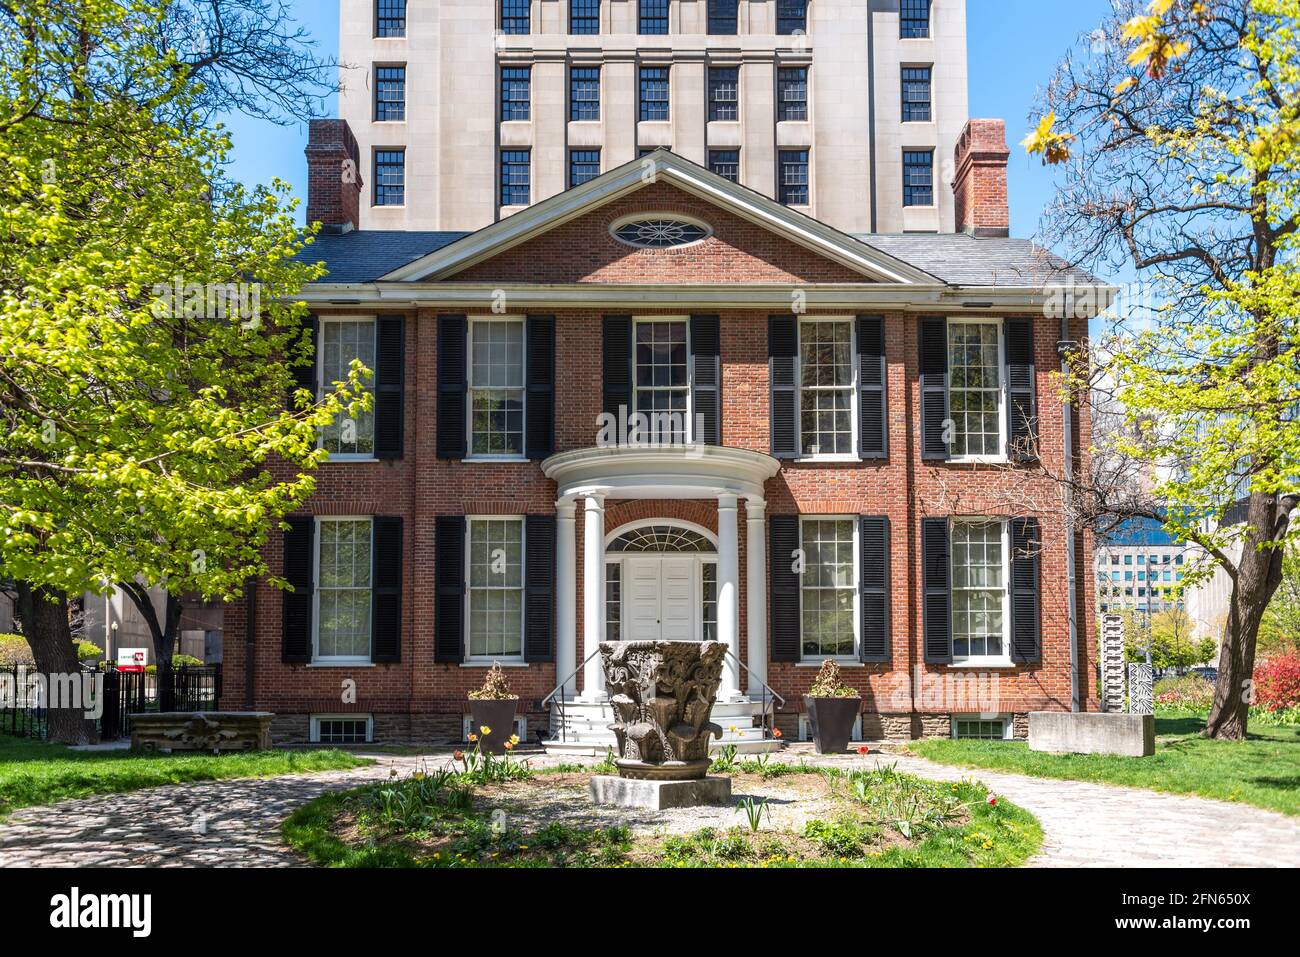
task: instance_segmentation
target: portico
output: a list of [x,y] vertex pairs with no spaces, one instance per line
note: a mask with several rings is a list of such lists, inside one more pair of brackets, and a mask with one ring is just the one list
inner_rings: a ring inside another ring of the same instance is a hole
[[[751,701],[761,696],[767,661],[766,607],[765,482],[779,472],[779,462],[768,455],[746,450],[700,445],[667,445],[656,447],[615,446],[574,450],[554,455],[542,464],[543,472],[557,484],[557,636],[557,675],[564,680],[564,695],[584,705],[600,705],[606,700],[599,656],[592,655],[602,641],[633,638],[712,639],[725,643],[729,650],[718,695],[718,704],[742,706],[725,711],[752,716]],[[651,518],[617,528],[606,527],[607,502],[635,500],[715,500],[717,533],[673,518]],[[741,675],[739,508],[743,501],[746,514],[746,676]],[[583,523],[583,636],[579,646],[576,607],[577,557],[576,528],[580,509]],[[583,673],[579,695],[577,672]]]

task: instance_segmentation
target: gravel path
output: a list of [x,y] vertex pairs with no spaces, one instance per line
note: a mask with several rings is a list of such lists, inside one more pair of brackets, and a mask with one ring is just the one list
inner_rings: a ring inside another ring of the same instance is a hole
[[[324,793],[388,778],[395,769],[400,775],[445,760],[445,756],[403,757],[377,755],[378,764],[361,769],[272,778],[189,783],[18,810],[0,825],[0,866],[298,866],[303,862],[280,842],[279,824],[294,809]],[[948,767],[909,755],[819,757],[795,745],[780,760],[860,766],[864,761],[898,765],[899,770],[942,781],[972,777],[1038,816],[1045,833],[1045,847],[1029,866],[1060,867],[1139,867],[1300,866],[1300,819],[1242,805],[1133,789]],[[548,819],[600,822],[618,820],[640,829],[658,828],[678,832],[743,823],[734,808],[705,808],[641,814],[591,808],[575,788],[573,798],[539,810]],[[764,796],[773,799],[773,825],[796,826],[817,808],[799,805],[798,779],[785,778],[764,786]],[[534,766],[553,765],[556,759],[533,757]]]

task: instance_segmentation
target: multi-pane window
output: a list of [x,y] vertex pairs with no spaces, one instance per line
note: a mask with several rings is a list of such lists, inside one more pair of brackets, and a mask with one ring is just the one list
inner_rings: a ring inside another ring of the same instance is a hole
[[569,0],[569,34],[574,35],[598,34],[600,30],[599,20],[600,8],[600,0]]
[[999,718],[990,720],[975,718],[962,718],[954,717],[954,737],[961,739],[1002,740],[1006,738],[1006,722]]
[[790,35],[806,32],[807,0],[777,0],[776,6],[777,16],[777,35]]
[[530,201],[530,152],[526,150],[503,150],[501,154],[500,175],[500,202],[501,206],[528,205]]
[[524,321],[518,320],[482,319],[470,323],[470,353],[469,378],[471,454],[477,456],[516,456],[524,453]]
[[502,121],[517,120],[529,120],[531,113],[530,67],[503,67],[501,71],[501,117]]
[[376,0],[376,26],[375,35],[382,38],[405,37],[406,33],[406,0]]
[[901,83],[902,93],[902,122],[931,122],[931,67],[902,67]]
[[930,34],[930,0],[901,0],[900,7],[900,34],[902,38],[928,38]]
[[711,67],[708,72],[708,120],[731,121],[738,120],[738,101],[739,69],[735,67]]
[[622,577],[621,573],[622,567],[620,562],[610,562],[606,564],[605,595],[606,623],[605,641],[621,641]]
[[780,150],[779,154],[778,167],[778,197],[780,202],[787,205],[807,205],[809,201],[809,185],[808,150]]
[[804,569],[801,579],[801,641],[803,658],[852,657],[855,649],[855,598],[857,589],[855,558],[855,522],[850,519],[806,519],[801,522],[801,543],[804,559]]
[[669,6],[669,0],[639,0],[639,27],[638,32],[643,35],[663,35],[668,34]]
[[403,121],[405,117],[405,66],[384,66],[375,68],[375,120],[380,122],[389,121]]
[[717,563],[706,562],[701,564],[702,580],[702,639],[706,641],[717,640],[717,607],[718,603],[717,588]]
[[669,70],[668,66],[646,67],[642,66],[639,73],[639,120],[649,120],[664,121],[669,119]]
[[708,0],[708,23],[707,30],[710,35],[736,35],[738,31],[738,0]]
[[376,150],[374,156],[375,177],[374,196],[374,206],[404,206],[405,168],[405,150],[398,150]]
[[575,187],[597,177],[600,171],[600,150],[578,150],[570,150],[569,159],[569,188]]
[[807,103],[807,67],[795,67],[793,68],[782,68],[777,71],[777,119],[784,121],[804,121],[808,120]]
[[687,321],[672,319],[639,320],[635,325],[634,380],[635,384],[634,411],[644,413],[652,430],[650,442],[685,442],[688,438],[689,378]]
[[922,151],[907,150],[903,152],[903,205],[910,207],[934,206],[933,173],[933,152],[928,150]]
[[1006,654],[1005,628],[1007,617],[1004,605],[1006,598],[1004,524],[999,521],[975,521],[963,520],[952,523],[952,631],[954,659],[987,658],[1002,659]]
[[739,150],[732,149],[724,150],[710,150],[708,156],[708,168],[713,172],[735,183],[739,183]]
[[[370,370],[375,370],[375,322],[369,319],[349,320],[328,319],[320,323],[320,394],[332,388],[332,383],[346,380],[353,360],[358,360]],[[374,410],[359,410],[355,416],[341,415],[321,430],[321,446],[333,456],[372,456],[374,451]]]
[[971,322],[953,321],[948,324],[950,417],[953,424],[952,454],[959,457],[974,456],[1001,456],[1004,450],[1001,433],[1003,391],[1001,376],[999,323],[993,322]]
[[362,744],[370,741],[370,720],[366,717],[319,717],[314,720],[316,732],[312,740],[317,743],[328,744]]
[[469,522],[468,575],[468,656],[473,659],[518,658],[522,656],[523,620],[523,521],[516,518],[471,518]]
[[573,67],[570,71],[570,121],[594,121],[600,119],[600,67]]
[[804,455],[851,455],[853,451],[853,395],[854,389],[853,324],[846,320],[803,320],[799,326],[800,350],[800,422],[801,450]]
[[322,519],[319,523],[319,538],[317,587],[318,605],[316,658],[321,659],[367,659],[371,653],[371,558],[372,524],[370,519]]
[[526,35],[530,33],[530,10],[531,0],[501,0],[500,11],[501,30],[503,34],[519,35]]

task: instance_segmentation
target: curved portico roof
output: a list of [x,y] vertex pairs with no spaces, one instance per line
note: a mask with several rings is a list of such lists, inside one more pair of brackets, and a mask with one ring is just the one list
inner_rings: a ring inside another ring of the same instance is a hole
[[689,445],[653,447],[596,447],[560,452],[541,463],[544,474],[557,483],[557,497],[564,500],[598,493],[612,498],[697,499],[731,495],[758,503],[764,500],[764,483],[778,473],[781,464],[769,455],[748,450],[716,446]]

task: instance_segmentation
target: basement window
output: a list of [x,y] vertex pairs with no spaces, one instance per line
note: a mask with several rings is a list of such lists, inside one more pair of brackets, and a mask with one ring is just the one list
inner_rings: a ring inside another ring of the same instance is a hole
[[976,715],[954,715],[952,719],[952,737],[956,739],[989,740],[1010,740],[1011,723],[1010,716],[1000,716],[989,718]]
[[313,715],[310,720],[310,731],[309,740],[314,743],[342,745],[370,743],[373,739],[373,718],[369,715]]

